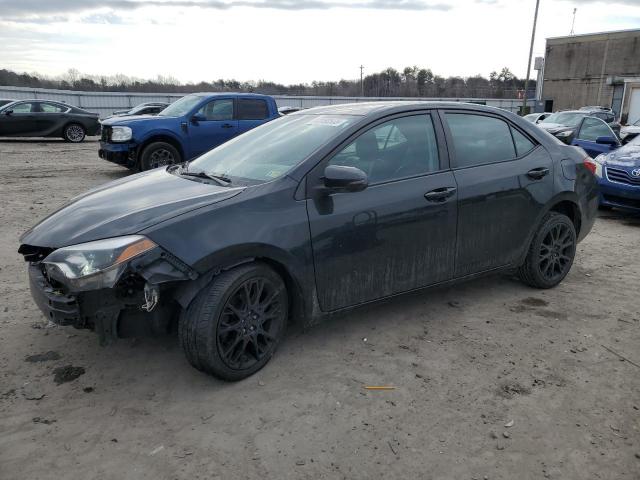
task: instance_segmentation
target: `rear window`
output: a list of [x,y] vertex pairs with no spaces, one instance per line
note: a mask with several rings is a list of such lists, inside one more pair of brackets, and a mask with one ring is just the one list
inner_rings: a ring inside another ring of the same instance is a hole
[[243,98],[237,100],[237,118],[240,120],[260,120],[268,118],[268,109],[266,101],[262,99],[241,99]]
[[505,122],[494,117],[472,114],[446,113],[446,119],[453,139],[455,154],[456,167],[466,167],[514,159],[517,156],[509,125]]

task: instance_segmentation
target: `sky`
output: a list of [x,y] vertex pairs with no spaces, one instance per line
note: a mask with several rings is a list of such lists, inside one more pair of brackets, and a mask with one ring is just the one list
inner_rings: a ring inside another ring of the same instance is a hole
[[[94,75],[113,75],[119,73],[140,78],[171,76],[183,82],[211,81],[216,79],[265,80],[288,84],[359,78],[361,64],[366,75],[390,67],[398,69],[411,65],[429,68],[436,74],[461,76],[484,75],[506,66],[519,77],[525,77],[535,0],[169,0],[0,0],[0,68],[57,76],[72,68]],[[544,56],[545,37],[569,35],[574,11],[576,7],[575,34],[636,28],[640,28],[640,0],[541,0],[534,56]]]

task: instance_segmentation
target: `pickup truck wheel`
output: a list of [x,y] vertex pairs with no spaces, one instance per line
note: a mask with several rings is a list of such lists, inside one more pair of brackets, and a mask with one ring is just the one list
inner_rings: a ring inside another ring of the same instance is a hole
[[142,153],[140,161],[141,170],[144,171],[181,162],[181,156],[174,146],[165,142],[154,142],[145,147]]
[[524,263],[519,269],[519,276],[522,281],[532,287],[546,289],[558,285],[566,276],[570,270],[575,256],[577,240],[574,224],[567,216],[556,212],[550,212],[544,218],[532,241]]
[[63,135],[64,140],[68,142],[75,143],[79,143],[83,141],[86,135],[86,132],[83,126],[79,124],[74,123],[68,125],[64,128]]
[[236,381],[248,377],[262,368],[272,357],[284,333],[288,312],[288,299],[286,287],[281,277],[264,263],[254,263],[237,267],[219,275],[199,293],[182,315],[179,322],[179,340],[189,362],[196,368],[227,381]]

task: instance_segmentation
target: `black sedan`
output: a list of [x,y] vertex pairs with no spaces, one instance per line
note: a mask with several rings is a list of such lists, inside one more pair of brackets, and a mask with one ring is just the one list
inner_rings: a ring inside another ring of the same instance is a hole
[[553,288],[566,277],[573,263],[577,243],[590,232],[596,216],[598,196],[594,161],[578,148],[562,144],[530,122],[500,109],[455,103],[389,102],[321,107],[287,115],[257,127],[187,163],[160,168],[121,179],[81,195],[22,235],[19,251],[28,263],[31,294],[46,318],[63,325],[94,329],[106,344],[118,337],[171,331],[174,324],[188,361],[196,368],[227,380],[239,380],[261,369],[272,356],[290,319],[313,323],[323,316],[417,289],[456,282],[499,271],[517,269],[523,282],[535,288]]
[[46,100],[23,100],[9,103],[0,108],[0,137],[61,137],[67,141],[75,143],[82,142],[86,135],[98,135],[100,128],[97,114],[67,104]]

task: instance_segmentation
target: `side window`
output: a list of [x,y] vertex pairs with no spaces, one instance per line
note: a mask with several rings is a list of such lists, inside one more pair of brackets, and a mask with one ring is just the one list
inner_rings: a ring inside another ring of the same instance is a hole
[[414,115],[391,120],[379,125],[363,133],[353,142],[344,148],[329,161],[331,165],[353,166],[362,170],[368,175],[370,184],[380,183],[407,177],[421,175],[439,170],[439,158],[435,131],[431,115]]
[[504,121],[493,117],[473,114],[447,113],[446,118],[453,140],[455,155],[455,167],[465,167],[514,159],[517,156],[509,125]]
[[240,120],[260,120],[268,118],[269,115],[266,101],[261,99],[241,99],[243,98],[237,100],[237,118]]
[[532,150],[535,146],[535,144],[519,131],[512,127],[511,126],[511,131],[513,136],[513,140],[515,144],[517,154],[519,157],[527,153]]
[[599,136],[613,137],[614,135],[610,128],[601,120],[596,118],[586,117],[583,122],[577,137],[580,140],[590,141],[595,142]]
[[217,100],[211,101],[203,106],[198,112],[200,114],[205,116],[207,120],[215,121],[213,120],[221,121],[233,119],[233,100],[229,99],[223,99],[221,100]]
[[13,112],[16,113],[29,113],[34,112],[36,111],[35,106],[33,103],[22,103],[12,107]]
[[67,109],[55,104],[54,104],[42,102],[40,104],[41,110],[42,112],[49,113],[60,113],[66,111]]

